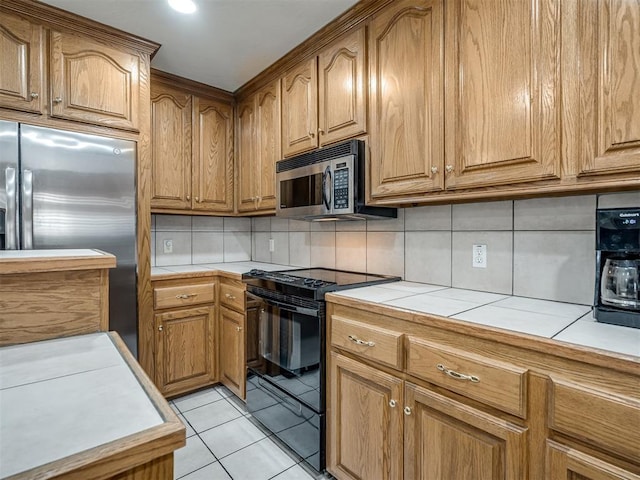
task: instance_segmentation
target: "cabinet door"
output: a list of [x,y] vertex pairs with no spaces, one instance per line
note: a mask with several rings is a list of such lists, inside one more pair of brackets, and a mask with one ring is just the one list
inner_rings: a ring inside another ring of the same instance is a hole
[[192,98],[189,94],[152,83],[151,90],[151,109],[152,189],[151,208],[161,208],[190,209],[191,203],[192,105]]
[[238,114],[237,130],[238,134],[237,148],[238,166],[238,211],[242,212],[249,211],[254,211],[257,207],[258,188],[257,179],[261,175],[260,166],[257,156],[256,138],[255,101],[254,96],[239,104],[237,108]]
[[3,12],[0,21],[0,52],[2,52],[2,71],[0,75],[0,107],[39,113],[42,113],[43,79],[43,30],[42,26],[34,24],[15,16]]
[[318,146],[317,132],[318,128],[317,121],[317,59],[315,58],[302,63],[288,72],[283,79],[282,92],[282,150],[285,157],[313,149]]
[[640,475],[618,467],[567,446],[548,440],[547,443],[547,473],[545,477],[548,480],[640,480]]
[[369,58],[371,138],[368,176],[368,204],[384,203],[385,199],[419,200],[429,192],[443,189],[443,73],[443,28],[444,18],[442,0],[397,0],[373,19],[369,28]]
[[365,97],[366,93],[365,78],[365,27],[361,28],[343,38],[319,55],[319,136],[320,146],[361,134],[366,131],[366,104]]
[[335,353],[331,351],[330,376],[330,397],[328,410],[329,434],[328,470],[339,479],[364,480],[400,480],[402,476],[402,407],[402,381],[398,378]]
[[216,370],[214,344],[214,307],[200,307],[191,309],[177,310],[155,315],[157,356],[157,379],[156,383],[164,395],[172,395],[212,383],[216,380],[215,374]]
[[406,383],[405,392],[405,480],[419,479],[440,480],[463,479],[488,480],[520,480],[526,477],[526,429],[520,427],[476,409],[411,383]]
[[220,381],[239,397],[245,399],[246,383],[246,360],[244,335],[245,325],[245,316],[223,307],[220,310],[220,337],[221,341],[220,360]]
[[193,153],[192,186],[193,196],[192,209],[197,210],[203,210],[215,212],[233,212],[233,110],[231,106],[224,103],[194,97],[194,106],[196,114]]
[[574,108],[570,117],[576,124],[577,132],[573,132],[576,139],[575,145],[578,150],[575,155],[579,163],[579,174],[589,175],[640,171],[640,6],[637,1],[623,0],[586,1],[568,2],[575,10],[572,18],[577,24],[578,31],[573,35],[577,43],[579,60],[571,59],[577,84],[569,85],[574,88],[566,94],[578,91],[579,96],[573,104]]
[[275,174],[276,162],[282,159],[281,146],[281,117],[280,106],[281,102],[280,91],[280,81],[278,80],[268,85],[258,92],[256,97],[257,149],[257,157],[259,161],[259,168],[254,167],[253,171],[258,177],[256,182],[259,191],[258,210],[275,210],[276,194],[276,183]]
[[51,115],[56,117],[132,130],[138,130],[139,102],[139,83],[140,57],[87,39],[64,33],[51,31]]
[[503,2],[491,0],[463,0],[448,4],[446,26],[446,100],[445,127],[447,132],[445,154],[447,189],[491,186],[545,179],[559,178],[561,163],[560,148],[559,99],[559,8],[556,0],[542,0]]

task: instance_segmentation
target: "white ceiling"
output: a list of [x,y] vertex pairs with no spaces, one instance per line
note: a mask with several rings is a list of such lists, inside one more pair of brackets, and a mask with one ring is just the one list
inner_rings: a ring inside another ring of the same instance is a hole
[[358,1],[356,0],[195,0],[198,6],[197,13],[190,15],[181,14],[172,10],[166,0],[42,0],[46,3],[163,44],[152,61],[152,67],[229,91],[234,91]]

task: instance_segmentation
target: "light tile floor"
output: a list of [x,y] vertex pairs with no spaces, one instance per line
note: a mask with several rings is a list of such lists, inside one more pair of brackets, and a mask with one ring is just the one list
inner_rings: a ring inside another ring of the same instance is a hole
[[330,474],[314,475],[294,452],[290,451],[256,421],[251,416],[246,410],[243,403],[223,386],[215,386],[169,401],[171,406],[186,426],[187,445],[174,453],[174,479],[193,480],[297,480],[331,479]]

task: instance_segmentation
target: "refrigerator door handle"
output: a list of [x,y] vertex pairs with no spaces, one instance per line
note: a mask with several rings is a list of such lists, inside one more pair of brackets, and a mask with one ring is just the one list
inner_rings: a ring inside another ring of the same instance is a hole
[[16,189],[17,182],[16,173],[16,169],[12,167],[7,167],[5,170],[5,185],[7,200],[5,219],[5,234],[6,250],[16,250],[18,247],[17,220],[17,193]]
[[33,249],[33,173],[31,170],[25,169],[23,173],[22,194],[22,221],[23,243],[23,249]]

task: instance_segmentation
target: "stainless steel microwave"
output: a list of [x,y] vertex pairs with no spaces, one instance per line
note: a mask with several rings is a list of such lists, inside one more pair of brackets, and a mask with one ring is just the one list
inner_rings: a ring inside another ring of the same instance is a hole
[[365,143],[360,140],[352,140],[347,142],[327,147],[277,162],[276,167],[276,216],[312,221],[335,220],[350,220],[392,218],[397,218],[397,208],[365,206]]

